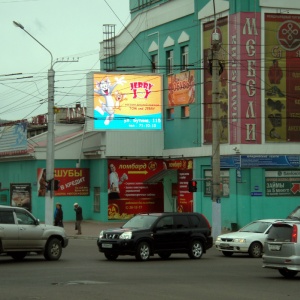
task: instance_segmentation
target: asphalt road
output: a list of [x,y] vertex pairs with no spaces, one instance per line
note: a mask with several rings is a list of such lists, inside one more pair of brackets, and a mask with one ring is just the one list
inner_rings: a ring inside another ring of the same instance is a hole
[[56,262],[48,262],[41,256],[29,256],[22,262],[15,262],[10,257],[0,256],[0,300],[15,300],[64,299],[69,300],[90,299],[120,299],[124,300],[131,299],[219,299],[225,300],[240,299],[295,299],[299,297],[300,274],[292,280],[285,279],[275,270],[266,270],[261,267],[262,261],[244,256],[225,257],[214,249],[210,249],[200,260],[190,260],[187,255],[172,255],[170,259],[166,261],[162,260],[157,256],[152,257],[149,262],[137,262],[134,257],[121,257],[116,261],[107,261],[102,254],[98,252],[95,240],[71,239],[69,245],[63,252],[61,259]]

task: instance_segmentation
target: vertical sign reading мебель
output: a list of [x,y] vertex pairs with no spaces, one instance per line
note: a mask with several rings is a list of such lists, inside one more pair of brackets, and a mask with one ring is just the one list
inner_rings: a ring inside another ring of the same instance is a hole
[[229,43],[229,99],[229,114],[230,144],[235,144],[239,143],[246,144],[261,144],[261,62],[260,42],[261,38],[260,13],[239,13],[230,16]]
[[286,14],[265,14],[265,51],[266,55],[265,68],[265,80],[266,84],[265,93],[265,112],[266,142],[300,142],[300,15]]
[[[219,98],[220,108],[219,112],[220,118],[220,143],[228,143],[228,74],[227,70],[228,66],[228,42],[227,44],[228,36],[228,17],[217,19],[217,26],[216,30],[220,35],[222,48],[218,51],[219,61],[219,73],[220,77],[219,84]],[[211,37],[215,26],[214,21],[203,24],[203,45],[204,67],[204,85],[203,89],[204,93],[203,101],[204,119],[203,126],[204,124],[204,144],[212,144],[212,67],[211,44]]]
[[94,130],[162,130],[162,75],[131,74],[101,73],[93,73],[92,79],[93,81],[93,114]]

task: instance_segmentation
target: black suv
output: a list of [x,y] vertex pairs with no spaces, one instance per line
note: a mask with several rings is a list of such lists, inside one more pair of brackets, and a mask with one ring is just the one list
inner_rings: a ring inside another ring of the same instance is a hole
[[169,258],[172,253],[187,253],[191,259],[199,259],[205,251],[213,246],[213,239],[211,236],[211,227],[205,216],[199,213],[154,213],[152,214],[140,214],[135,216],[126,223],[121,228],[117,228],[101,231],[97,243],[100,252],[103,252],[105,256],[108,260],[116,260],[119,255],[134,255],[137,260],[144,261],[148,260],[150,256],[157,254],[163,259]]

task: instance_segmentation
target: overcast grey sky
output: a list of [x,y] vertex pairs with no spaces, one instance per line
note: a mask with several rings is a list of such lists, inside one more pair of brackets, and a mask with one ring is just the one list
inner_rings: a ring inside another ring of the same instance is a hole
[[[116,35],[125,29],[122,24],[127,25],[130,20],[129,5],[129,0],[0,0],[0,32],[1,36],[0,59],[0,119],[16,120],[47,113],[47,71],[50,67],[51,55],[21,29],[13,25],[13,20],[21,23],[29,33],[51,51],[54,61],[62,58],[71,60],[79,58],[79,62],[58,63],[54,64],[56,86],[55,99],[55,104],[59,106],[73,106],[77,101],[86,106],[85,99],[86,83],[85,74],[90,71],[99,69],[99,42],[103,40],[103,24],[116,24]],[[14,73],[22,73],[22,75],[14,76],[2,76]],[[26,76],[34,76],[30,79],[15,79]]]

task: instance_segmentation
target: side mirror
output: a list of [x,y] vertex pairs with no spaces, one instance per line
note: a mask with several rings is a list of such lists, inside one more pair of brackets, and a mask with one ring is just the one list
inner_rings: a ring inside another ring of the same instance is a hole
[[39,225],[40,224],[40,220],[38,219],[35,220],[35,225]]

